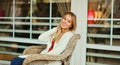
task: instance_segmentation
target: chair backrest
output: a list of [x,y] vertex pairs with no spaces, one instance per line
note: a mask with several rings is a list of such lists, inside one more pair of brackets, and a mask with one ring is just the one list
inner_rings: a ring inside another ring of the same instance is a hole
[[[65,58],[61,61],[65,62],[63,63],[67,62],[69,57],[71,56],[74,49],[76,45],[78,39],[80,39],[80,35],[78,34],[74,34],[72,38],[70,39],[68,44],[65,50],[61,53],[61,57],[63,57]],[[64,63],[64,65],[65,65],[65,64]]]

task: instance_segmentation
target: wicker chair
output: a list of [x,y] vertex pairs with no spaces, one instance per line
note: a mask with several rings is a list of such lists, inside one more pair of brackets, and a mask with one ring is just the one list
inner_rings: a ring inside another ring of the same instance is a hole
[[[80,35],[78,34],[74,34],[74,36],[70,39],[69,43],[66,48],[62,53],[58,55],[54,55],[40,54],[41,51],[46,48],[46,46],[31,46],[25,49],[23,53],[24,55],[29,54],[31,55],[25,59],[23,63],[23,65],[38,65],[41,63],[39,62],[53,61],[61,61],[62,63],[62,65],[69,65],[70,64],[69,61],[73,51],[77,42],[77,41],[80,37]],[[41,48],[42,50],[40,50]]]

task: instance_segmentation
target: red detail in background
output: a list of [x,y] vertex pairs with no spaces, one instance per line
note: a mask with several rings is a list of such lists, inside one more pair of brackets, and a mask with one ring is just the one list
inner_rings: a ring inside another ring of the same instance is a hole
[[0,17],[3,17],[4,15],[4,11],[2,10],[0,10]]
[[[90,9],[89,11],[88,9],[88,18],[94,18],[95,17],[94,10]],[[88,20],[88,24],[94,24],[94,20]]]
[[[4,11],[2,10],[0,10],[0,17],[3,17],[4,15]],[[0,20],[2,20],[1,18]]]

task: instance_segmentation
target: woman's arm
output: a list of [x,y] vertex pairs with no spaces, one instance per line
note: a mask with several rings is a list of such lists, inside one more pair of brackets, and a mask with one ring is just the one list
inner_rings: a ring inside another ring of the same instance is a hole
[[50,37],[50,35],[51,35],[57,31],[57,28],[56,27],[43,33],[38,37],[38,40],[44,41],[48,41]]

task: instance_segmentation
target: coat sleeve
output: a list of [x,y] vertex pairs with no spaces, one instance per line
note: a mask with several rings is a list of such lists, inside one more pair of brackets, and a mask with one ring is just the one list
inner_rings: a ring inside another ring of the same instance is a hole
[[50,54],[56,54],[54,55],[62,53],[65,49],[70,39],[73,35],[73,33],[72,32],[68,32],[66,33],[65,33],[59,41],[59,42],[55,44],[57,44],[55,48],[49,52],[47,53]]
[[51,35],[57,31],[57,28],[56,27],[52,29],[45,32],[40,35],[39,34],[38,40],[43,41],[48,41],[50,37],[50,35]]

